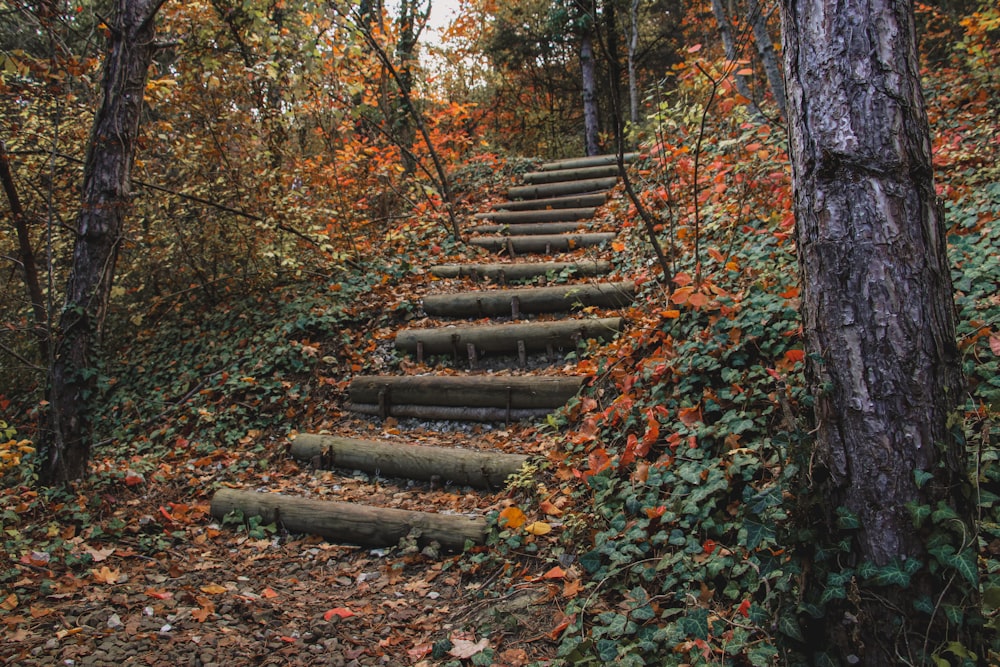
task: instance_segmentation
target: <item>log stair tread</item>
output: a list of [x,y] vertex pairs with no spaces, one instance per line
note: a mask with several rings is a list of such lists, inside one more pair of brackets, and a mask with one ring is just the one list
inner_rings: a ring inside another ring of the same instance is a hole
[[462,326],[453,325],[416,329],[406,329],[397,333],[395,340],[396,349],[418,355],[419,362],[424,354],[465,354],[470,344],[477,353],[513,353],[545,350],[551,347],[576,347],[580,342],[593,339],[607,341],[622,329],[622,317],[609,318],[563,319],[551,322],[535,322]]
[[578,277],[603,275],[611,271],[611,262],[600,260],[579,260],[577,261],[551,262],[485,263],[438,265],[431,268],[429,273],[440,278],[472,278],[477,280],[486,279],[503,282],[531,279],[565,272]]
[[538,287],[491,289],[451,294],[440,294],[426,295],[423,299],[423,309],[428,315],[458,317],[511,316],[515,318],[521,313],[538,313],[569,312],[587,307],[612,308],[627,306],[634,297],[635,285],[630,280],[589,284],[572,284]]

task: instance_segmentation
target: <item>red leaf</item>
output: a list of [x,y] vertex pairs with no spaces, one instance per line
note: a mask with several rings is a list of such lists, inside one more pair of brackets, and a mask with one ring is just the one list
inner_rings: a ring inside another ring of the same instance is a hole
[[989,344],[990,348],[995,355],[1000,356],[1000,334],[992,334],[989,338]]
[[325,621],[330,621],[335,616],[345,619],[355,615],[351,610],[345,607],[339,607],[328,610],[323,617]]
[[794,364],[803,361],[805,356],[804,350],[800,349],[795,349],[787,351],[784,356],[786,360]]

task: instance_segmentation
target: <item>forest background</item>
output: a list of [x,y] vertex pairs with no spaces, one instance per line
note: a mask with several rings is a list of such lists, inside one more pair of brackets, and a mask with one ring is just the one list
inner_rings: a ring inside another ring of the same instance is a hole
[[[73,580],[101,583],[95,555],[108,544],[127,543],[149,558],[201,535],[206,497],[227,475],[258,475],[280,462],[289,433],[326,427],[349,377],[400,363],[385,353],[384,332],[410,315],[404,292],[427,263],[470,257],[455,235],[455,217],[468,216],[539,157],[558,158],[614,148],[619,119],[629,122],[623,138],[644,155],[632,172],[641,206],[655,215],[659,243],[670,251],[666,289],[634,204],[618,203],[626,235],[616,250],[616,269],[646,285],[645,302],[630,315],[635,325],[606,354],[579,365],[625,398],[608,405],[586,396],[549,422],[565,449],[542,475],[563,493],[564,528],[548,542],[498,521],[493,550],[462,566],[477,571],[500,567],[508,584],[518,558],[580,554],[580,587],[560,590],[563,606],[545,647],[568,661],[641,659],[664,649],[690,662],[745,659],[756,665],[801,651],[831,604],[851,596],[856,579],[896,585],[910,576],[905,567],[868,573],[829,569],[816,599],[795,599],[803,566],[792,546],[810,541],[796,487],[812,427],[805,393],[786,138],[764,44],[777,42],[777,8],[748,3],[610,2],[591,8],[535,0],[509,5],[477,0],[465,1],[437,43],[423,29],[428,5],[412,0],[395,5],[215,1],[164,3],[157,19],[160,42],[146,85],[130,201],[99,349],[91,360],[93,457],[87,476],[72,486],[41,486],[37,450],[54,322],[58,322],[72,253],[83,160],[95,112],[110,9],[99,3],[0,3],[0,125],[8,206],[0,236],[6,268],[0,309],[0,462],[5,562],[0,565],[5,624],[19,630],[51,620],[52,590]],[[946,209],[964,370],[970,385],[962,421],[980,520],[973,557],[941,553],[941,567],[978,583],[988,630],[1000,605],[997,440],[1000,338],[997,130],[1000,126],[999,13],[990,3],[942,2],[916,5],[923,79],[932,126],[938,192]],[[689,487],[668,489],[635,460],[675,449],[699,441],[676,474]],[[524,482],[510,493],[510,507],[546,518],[546,487]],[[185,509],[149,528],[126,501],[140,496]],[[587,117],[581,61],[589,37],[594,65],[596,122]],[[933,655],[956,662],[969,659],[969,648],[943,642]],[[771,40],[759,38],[760,18]]]

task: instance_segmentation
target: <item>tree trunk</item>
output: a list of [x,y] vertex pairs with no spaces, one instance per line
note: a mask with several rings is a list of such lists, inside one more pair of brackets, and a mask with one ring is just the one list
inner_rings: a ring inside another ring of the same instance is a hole
[[[912,4],[887,0],[833,4],[820,0],[784,0],[783,28],[796,220],[808,378],[814,396],[817,425],[811,492],[824,549],[845,541],[851,552],[815,560],[806,592],[810,600],[819,601],[824,587],[834,594],[809,635],[817,664],[821,652],[864,665],[931,664],[930,653],[952,640],[985,657],[967,622],[974,620],[977,599],[976,540],[969,509],[963,450],[949,428],[964,389],[955,337],[952,293],[942,216],[933,185],[929,129],[919,79]],[[857,585],[843,595],[824,577],[832,569]],[[860,574],[881,567],[893,577]],[[964,614],[964,621],[951,624],[956,612]],[[910,574],[900,583],[899,571]]]
[[[711,4],[714,17],[715,17],[727,60],[734,65],[739,59],[739,55],[733,35],[732,26],[721,0],[712,0]],[[749,87],[748,77],[735,73],[734,79],[737,92],[747,99],[752,109],[757,111],[753,94]]]
[[774,100],[782,119],[787,118],[786,103],[786,97],[784,81],[775,50],[772,37],[767,25],[767,16],[764,12],[758,0],[748,0],[748,12],[759,56]]
[[24,211],[10,170],[6,145],[0,140],[0,178],[8,200],[18,240],[19,251],[18,256],[21,265],[28,297],[33,315],[36,338],[38,342],[39,359],[46,365],[49,361],[49,337],[48,316],[44,294],[40,282],[34,253],[31,242],[27,216]]
[[504,263],[488,264],[440,265],[431,268],[431,274],[444,278],[458,278],[467,276],[477,279],[487,278],[501,282],[522,280],[566,272],[573,276],[591,276],[600,275],[610,272],[611,266],[609,262],[582,260],[578,262],[547,262],[508,264]]
[[622,307],[629,304],[635,295],[634,283],[627,282],[579,284],[532,288],[489,290],[452,294],[436,294],[424,296],[422,304],[424,310],[428,315],[458,317],[482,317],[511,315],[515,302],[518,313],[539,313],[566,312],[592,306],[603,308]]
[[583,104],[585,131],[585,149],[588,156],[597,155],[600,151],[598,137],[599,130],[598,119],[596,73],[596,65],[594,53],[592,29],[586,29],[581,37],[580,55],[583,97]]
[[117,0],[105,55],[101,104],[96,114],[85,159],[82,205],[76,220],[77,235],[69,279],[48,379],[48,422],[41,439],[43,482],[54,483],[77,479],[85,474],[91,449],[89,407],[95,388],[95,356],[108,304],[130,196],[130,180],[148,70],[156,49],[154,17],[164,0]]
[[630,122],[634,128],[638,128],[640,118],[639,109],[639,94],[636,61],[639,39],[639,28],[638,11],[641,0],[631,0],[630,7],[630,36],[627,55],[627,60],[629,87],[630,115]]
[[396,545],[414,529],[420,532],[418,543],[422,545],[435,541],[450,551],[462,551],[467,543],[481,544],[485,538],[486,520],[481,518],[411,511],[361,505],[354,503],[305,499],[273,493],[262,493],[224,488],[216,492],[211,502],[210,511],[212,516],[220,521],[233,511],[240,510],[246,518],[260,516],[265,524],[274,523],[280,528],[292,532],[318,535],[334,541],[370,547],[387,547]]
[[290,453],[295,459],[310,461],[316,468],[340,468],[350,470],[360,470],[384,476],[454,484],[484,489],[502,489],[508,477],[518,472],[529,457],[522,455],[446,447],[435,447],[344,438],[327,435],[301,434],[292,442]]
[[575,348],[579,342],[593,339],[608,340],[621,330],[621,318],[600,318],[596,319],[569,319],[552,322],[538,322],[460,327],[451,326],[431,329],[409,329],[398,332],[395,342],[396,349],[415,354],[420,344],[425,354],[435,355],[465,353],[467,345],[473,345],[478,352],[516,354],[521,343],[527,351],[545,350],[550,346],[557,348]]

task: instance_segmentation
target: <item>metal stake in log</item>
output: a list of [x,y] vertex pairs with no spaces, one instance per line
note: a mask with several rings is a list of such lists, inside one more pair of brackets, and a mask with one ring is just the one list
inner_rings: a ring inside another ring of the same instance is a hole
[[467,345],[467,350],[469,366],[470,370],[475,369],[477,361],[477,356],[476,347],[472,342]]
[[513,320],[517,320],[519,317],[520,304],[520,300],[518,296],[513,296],[511,299],[511,311]]
[[521,368],[525,368],[527,366],[526,355],[526,346],[524,340],[518,340],[517,343],[518,356]]
[[422,341],[417,342],[416,358],[418,364],[422,364],[424,359],[424,346]]
[[378,392],[378,396],[379,414],[380,418],[385,419],[389,416],[389,404],[388,395],[389,391],[388,388],[383,387]]

